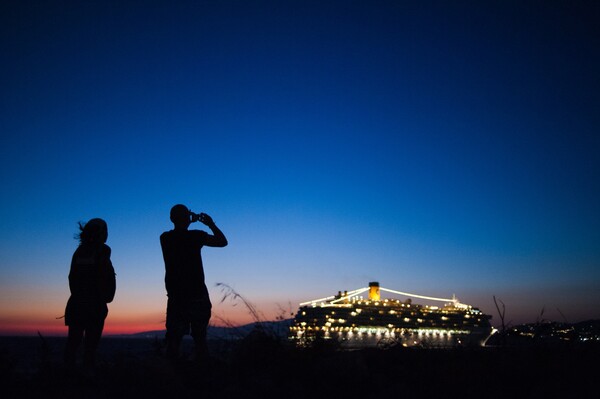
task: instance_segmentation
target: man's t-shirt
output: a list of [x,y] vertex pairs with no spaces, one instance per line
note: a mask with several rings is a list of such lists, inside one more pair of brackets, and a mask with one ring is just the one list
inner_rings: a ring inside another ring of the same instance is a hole
[[160,239],[166,271],[165,276],[165,284],[168,295],[170,299],[192,300],[209,298],[208,291],[205,284],[205,279],[201,255],[201,249],[204,244],[208,235],[205,231],[195,230],[172,230],[161,234]]

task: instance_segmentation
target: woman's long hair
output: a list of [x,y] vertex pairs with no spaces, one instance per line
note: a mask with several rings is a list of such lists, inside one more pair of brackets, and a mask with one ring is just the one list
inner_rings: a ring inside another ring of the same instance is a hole
[[78,222],[80,232],[74,237],[79,240],[80,244],[104,244],[107,240],[108,234],[108,230],[106,222],[102,219],[98,218],[93,218],[86,223]]

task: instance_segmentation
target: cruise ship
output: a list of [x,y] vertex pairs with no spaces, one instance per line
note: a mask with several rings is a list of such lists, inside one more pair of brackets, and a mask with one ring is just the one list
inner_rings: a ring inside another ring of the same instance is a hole
[[[301,303],[299,309],[289,330],[289,339],[301,347],[310,346],[320,340],[336,343],[343,349],[354,349],[372,347],[384,348],[399,345],[410,347],[445,348],[461,346],[484,346],[488,338],[495,332],[490,323],[491,316],[483,313],[475,307],[461,303],[455,296],[449,299],[432,297],[407,293],[380,287],[378,282],[370,282],[369,287],[343,292],[339,291],[337,295]],[[412,298],[444,302],[441,306],[422,305],[414,303]],[[382,291],[391,294],[403,296],[404,300],[380,297]]]

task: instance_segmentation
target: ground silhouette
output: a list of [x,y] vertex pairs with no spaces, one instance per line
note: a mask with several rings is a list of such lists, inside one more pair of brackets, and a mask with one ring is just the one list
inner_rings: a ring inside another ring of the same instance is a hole
[[[161,340],[107,338],[102,341],[96,375],[66,373],[58,354],[65,338],[0,338],[1,381],[4,397],[85,398],[129,398],[134,397],[159,398],[170,397],[187,398],[209,395],[221,398],[275,396],[291,398],[373,395],[400,395],[407,397],[482,397],[501,398],[514,397],[545,398],[563,394],[569,397],[597,394],[594,365],[600,353],[600,347],[597,343],[566,345],[490,348],[422,349],[397,347],[385,350],[373,349],[340,352],[335,346],[323,345],[308,349],[297,349],[283,340],[258,332],[239,340],[210,342],[211,361],[207,367],[186,358],[175,364],[165,358],[164,344]],[[28,355],[16,353],[18,348],[30,347]],[[192,346],[192,340],[184,340],[184,350]]]

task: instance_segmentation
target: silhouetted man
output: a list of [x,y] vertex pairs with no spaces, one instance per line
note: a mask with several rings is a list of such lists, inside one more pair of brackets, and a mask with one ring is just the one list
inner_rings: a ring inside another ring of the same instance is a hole
[[[202,246],[223,247],[228,243],[226,238],[209,215],[202,213],[198,215],[190,211],[186,206],[179,204],[172,207],[170,214],[170,218],[174,225],[174,229],[163,233],[160,238],[166,272],[165,277],[165,282],[168,298],[166,324],[167,356],[172,359],[178,359],[182,339],[185,334],[191,334],[194,339],[197,360],[205,360],[208,354],[206,342],[206,334],[211,312],[211,303],[206,285],[201,255]],[[198,230],[188,230],[190,223],[200,221],[210,228],[213,234]]]

